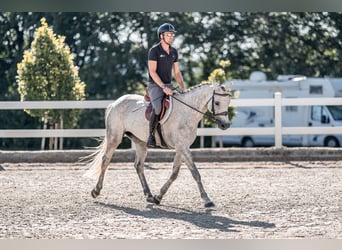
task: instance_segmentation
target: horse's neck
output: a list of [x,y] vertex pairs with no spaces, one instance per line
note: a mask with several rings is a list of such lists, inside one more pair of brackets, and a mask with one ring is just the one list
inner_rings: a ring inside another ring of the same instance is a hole
[[[187,92],[179,96],[179,100],[180,99],[190,107],[186,107],[186,105],[182,103],[178,102],[177,105],[178,106],[177,110],[177,114],[182,113],[184,118],[185,117],[192,119],[197,123],[199,121],[203,118],[203,113],[207,112],[208,108],[207,107],[208,102],[210,99],[212,95],[213,89],[211,85],[206,85],[204,86],[200,86],[190,90]],[[199,111],[200,112],[196,112],[195,110]]]
[[184,94],[184,101],[188,104],[202,112],[206,112],[207,110],[207,106],[208,102],[212,95],[213,89],[211,85],[203,85],[205,86],[201,86],[189,91],[189,92]]

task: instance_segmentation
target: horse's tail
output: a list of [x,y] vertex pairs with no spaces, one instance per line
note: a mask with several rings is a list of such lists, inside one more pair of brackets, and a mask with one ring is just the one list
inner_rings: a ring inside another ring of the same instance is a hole
[[87,165],[89,168],[83,176],[86,177],[94,179],[98,178],[101,172],[101,167],[103,162],[103,158],[105,154],[107,140],[106,137],[105,137],[100,145],[98,146],[96,151],[90,155],[84,158],[86,158],[90,160],[89,164]]

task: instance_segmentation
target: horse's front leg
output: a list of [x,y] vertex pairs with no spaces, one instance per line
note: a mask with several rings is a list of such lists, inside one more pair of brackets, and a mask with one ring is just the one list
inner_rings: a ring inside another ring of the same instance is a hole
[[171,185],[176,179],[178,175],[182,163],[182,159],[180,154],[176,152],[173,165],[173,170],[171,175],[167,181],[162,187],[160,191],[159,195],[158,195],[154,197],[155,201],[156,204],[160,204],[161,201],[163,197]]
[[191,153],[189,148],[187,148],[182,151],[186,164],[188,167],[190,171],[198,186],[200,193],[202,199],[203,199],[205,207],[211,207],[215,206],[214,204],[209,198],[204,188],[202,183],[200,174],[194,162],[193,161]]

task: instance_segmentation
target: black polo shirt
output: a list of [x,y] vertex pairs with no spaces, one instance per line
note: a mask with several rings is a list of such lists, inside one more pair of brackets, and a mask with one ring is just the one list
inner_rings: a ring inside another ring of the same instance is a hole
[[[160,43],[159,43],[155,45],[149,50],[148,56],[148,60],[157,61],[157,69],[156,71],[160,78],[164,83],[171,83],[172,77],[172,69],[173,63],[178,61],[178,53],[176,49],[170,46],[170,54],[167,54],[165,50],[162,47]],[[149,81],[150,83],[154,83],[153,79],[152,78],[149,73]]]

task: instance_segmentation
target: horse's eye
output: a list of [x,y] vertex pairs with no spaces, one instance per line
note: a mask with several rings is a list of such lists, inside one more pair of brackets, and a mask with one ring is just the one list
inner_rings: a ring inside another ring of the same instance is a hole
[[217,107],[220,103],[217,101],[215,101],[214,105],[215,104]]

